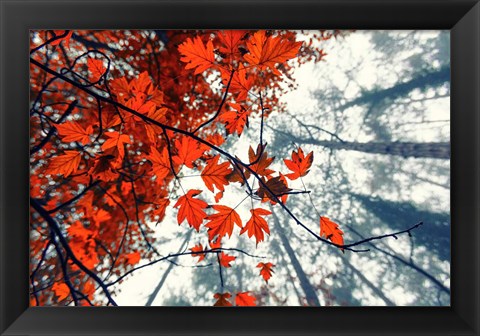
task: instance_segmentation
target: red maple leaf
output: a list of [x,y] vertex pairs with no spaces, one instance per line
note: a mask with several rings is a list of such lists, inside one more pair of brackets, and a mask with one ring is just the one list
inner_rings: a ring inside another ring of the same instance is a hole
[[225,307],[228,306],[232,306],[231,302],[228,300],[231,296],[231,294],[229,293],[216,293],[215,295],[214,293],[214,298],[217,299],[213,306],[221,306]]
[[186,219],[190,226],[194,227],[199,232],[200,225],[207,216],[203,209],[207,208],[208,204],[203,200],[192,198],[198,195],[203,191],[199,190],[192,189],[187,192],[187,194],[180,197],[174,206],[175,207],[180,207],[177,215],[177,219],[179,226]]
[[152,162],[152,171],[155,175],[159,183],[162,184],[164,183],[164,179],[171,173],[171,167],[169,155],[168,150],[166,147],[163,148],[161,153],[154,147],[150,147],[150,154],[147,158]]
[[93,132],[93,128],[90,124],[86,129],[82,127],[78,122],[73,121],[62,124],[55,125],[59,134],[62,138],[62,141],[67,142],[73,142],[78,141],[84,145],[90,141],[90,136]]
[[111,219],[111,216],[109,212],[103,209],[100,209],[94,213],[92,217],[92,221],[96,224],[101,224],[99,223],[103,222],[107,221]]
[[219,212],[214,214],[208,215],[207,220],[210,221],[204,225],[208,228],[209,241],[211,241],[218,236],[217,240],[221,238],[226,235],[231,236],[235,224],[240,227],[242,226],[242,222],[237,212],[233,209],[227,206],[221,205],[213,205],[212,208]]
[[209,244],[211,249],[213,250],[221,248],[221,238],[216,238],[216,240],[215,241],[211,240],[209,240]]
[[[268,168],[271,164],[274,161],[275,157],[268,158],[267,152],[265,150],[266,145],[264,146],[259,144],[255,153],[253,149],[250,145],[248,154],[250,163],[256,162],[255,164],[251,165],[251,169],[257,173],[258,175],[263,176],[270,179],[272,173],[274,173],[274,170]],[[257,158],[260,156],[260,159]],[[249,177],[249,173],[247,177]]]
[[120,124],[121,120],[118,113],[117,112],[112,106],[106,106],[102,111],[101,119],[102,121],[102,128],[105,129],[111,128],[119,124]]
[[313,151],[311,152],[305,157],[303,150],[300,148],[298,148],[298,151],[292,151],[292,160],[284,159],[286,166],[293,172],[284,176],[288,177],[290,180],[294,180],[307,174],[313,162]]
[[64,283],[60,283],[56,282],[52,287],[52,289],[57,297],[58,297],[58,300],[61,301],[68,297],[70,294],[70,290],[68,286]]
[[236,165],[232,163],[233,170],[232,171],[227,177],[228,181],[232,182],[238,182],[242,185],[246,184],[245,183],[245,179],[248,179],[250,176],[250,172],[240,165]]
[[226,268],[227,268],[231,267],[230,262],[234,261],[237,258],[233,256],[231,256],[223,252],[222,251],[219,257],[219,261],[220,265]]
[[261,201],[265,201],[269,199],[274,205],[276,202],[275,197],[280,198],[288,193],[291,189],[287,187],[286,180],[282,176],[278,176],[272,178],[266,181],[262,177],[262,181],[265,183],[265,187],[262,183],[256,192],[254,193],[263,199]]
[[87,65],[89,73],[89,78],[90,82],[97,82],[103,76],[106,71],[106,69],[104,65],[103,60],[91,58],[87,58]]
[[237,133],[239,137],[243,131],[245,126],[249,127],[248,126],[248,118],[251,113],[251,110],[247,109],[239,104],[233,103],[228,103],[233,109],[229,111],[224,112],[219,116],[219,120],[224,123],[228,134]]
[[77,221],[70,225],[70,226],[67,230],[67,231],[72,237],[77,238],[81,240],[87,240],[92,237],[92,231],[84,227],[84,225]]
[[140,253],[138,252],[132,252],[134,253],[130,253],[126,255],[125,256],[125,260],[126,264],[133,265],[137,264],[140,261],[141,257]]
[[108,182],[116,178],[118,174],[115,170],[114,166],[114,162],[115,156],[111,155],[103,155],[96,158],[95,163],[89,170],[88,174],[97,179]]
[[250,237],[255,236],[256,242],[258,246],[259,241],[260,242],[264,240],[264,232],[270,235],[270,231],[267,223],[262,216],[270,215],[271,213],[270,211],[260,208],[250,209],[251,217],[244,227],[241,230],[240,234],[247,232],[249,238]]
[[155,208],[156,209],[152,210],[152,215],[153,213],[154,217],[159,217],[157,218],[159,219],[155,218],[157,221],[158,222],[162,221],[164,219],[167,207],[170,203],[170,200],[167,198],[160,198],[155,201]]
[[330,240],[334,243],[338,245],[344,245],[343,235],[344,233],[339,228],[338,224],[330,220],[329,218],[325,217],[320,217],[320,236]]
[[180,140],[175,142],[175,146],[177,149],[177,155],[173,156],[172,160],[179,165],[183,164],[189,168],[194,168],[194,162],[202,156],[205,150],[205,149],[201,147],[197,141],[187,136],[183,136]]
[[246,31],[240,30],[223,30],[217,35],[222,45],[219,49],[222,53],[230,55],[241,53],[239,51],[239,45],[241,44],[242,40],[246,33]]
[[60,174],[67,178],[71,174],[76,172],[81,161],[82,153],[77,151],[66,150],[64,155],[60,155],[52,158],[45,172],[47,174],[53,175],[56,174]]
[[215,185],[219,191],[225,191],[224,186],[230,184],[226,177],[233,171],[229,168],[230,164],[229,162],[225,162],[218,164],[219,159],[221,155],[217,155],[208,161],[206,167],[202,170],[201,176],[206,186],[210,191],[214,192],[214,187]]
[[[254,75],[247,76],[247,72],[243,64],[240,64],[238,69],[234,73],[232,79],[230,83],[229,92],[230,92],[236,95],[236,101],[241,102],[245,101],[248,95],[248,94],[254,83]],[[231,72],[223,68],[220,68],[222,79],[223,84],[226,86],[230,80]]]
[[177,48],[182,56],[180,59],[183,63],[184,62],[188,63],[185,68],[188,69],[195,69],[195,74],[199,74],[206,70],[214,65],[214,61],[213,44],[211,40],[208,41],[206,47],[203,43],[200,37],[196,36],[193,40],[189,38]]
[[107,139],[102,145],[102,150],[105,151],[109,149],[116,149],[118,152],[118,160],[124,159],[123,158],[125,154],[124,144],[129,144],[131,143],[130,138],[128,135],[119,133],[120,132],[114,131],[112,132],[108,132],[104,134],[110,139]]
[[68,50],[69,46],[70,40],[73,33],[73,30],[68,30],[70,31],[64,30],[65,31],[55,30],[54,32],[56,36],[60,36],[66,34],[65,36],[56,40],[52,42],[51,43],[52,46],[58,45],[63,41],[65,41],[65,45],[67,48]]
[[242,292],[236,294],[235,301],[236,306],[256,306],[256,298],[248,292]]
[[204,251],[202,244],[198,244],[193,247],[189,249],[192,251],[192,257],[199,257],[198,262],[200,262],[205,259],[206,255],[206,253],[200,253]]
[[267,263],[260,262],[257,266],[257,268],[261,268],[260,270],[260,274],[264,279],[268,284],[268,281],[271,277],[274,272],[272,269],[275,265],[269,262]]
[[292,42],[280,36],[275,37],[271,35],[267,37],[264,30],[261,30],[254,33],[247,43],[247,48],[249,53],[244,56],[244,59],[251,64],[258,66],[262,70],[269,68],[278,75],[281,75],[275,67],[275,64],[285,62],[290,59],[296,57],[296,56],[303,42]]
[[218,203],[223,197],[224,192],[222,191],[220,191],[216,193],[214,197],[216,203]]

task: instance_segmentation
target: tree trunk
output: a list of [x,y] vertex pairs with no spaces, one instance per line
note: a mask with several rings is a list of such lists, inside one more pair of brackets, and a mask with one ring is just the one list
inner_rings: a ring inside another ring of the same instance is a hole
[[437,71],[421,75],[408,81],[401,83],[389,88],[381,90],[365,92],[359,97],[341,106],[342,110],[352,106],[359,105],[377,103],[386,99],[395,99],[402,96],[406,96],[410,92],[415,89],[425,90],[426,88],[438,86],[449,81],[450,79],[450,67],[444,67]]
[[387,306],[396,306],[382,291],[369,280],[365,277],[365,275],[350,263],[348,259],[344,256],[341,256],[343,261],[344,265],[350,269],[353,273],[356,276],[365,284],[369,287],[376,296],[384,301]]
[[[396,254],[392,249],[387,246],[385,249],[381,248],[371,242],[367,244],[379,252],[392,258],[398,262],[406,266],[419,273],[425,277],[433,283],[441,290],[445,292],[446,294],[450,295],[450,289],[448,288],[435,277],[422,268],[416,265],[412,260],[408,261],[402,257]],[[353,228],[349,226],[349,231],[351,231],[362,239],[366,238]],[[387,248],[391,250],[387,252]]]
[[352,193],[351,195],[357,200],[361,202],[364,208],[379,219],[392,230],[400,230],[411,226],[421,221],[424,221],[424,230],[429,230],[425,233],[419,234],[413,234],[413,238],[416,243],[425,247],[437,256],[441,260],[450,260],[450,217],[448,213],[438,213],[419,209],[408,202],[395,202],[360,194]]
[[[174,263],[170,263],[169,267],[167,268],[155,289],[151,294],[148,299],[145,305],[146,306],[151,306],[154,300],[158,294],[166,280],[172,269],[173,269]],[[182,245],[178,251],[177,253],[178,253],[182,252],[188,243],[189,242],[192,231],[193,230],[190,230],[185,239]],[[176,258],[173,258],[174,262]]]
[[291,261],[291,263],[294,268],[300,282],[300,286],[305,294],[308,305],[313,306],[321,306],[316,293],[315,289],[310,282],[301,265],[296,257],[295,253],[292,248],[278,219],[273,210],[272,213],[275,225],[275,226],[286,251]]
[[336,150],[350,150],[368,153],[401,156],[406,158],[410,157],[421,158],[450,159],[450,142],[427,142],[423,143],[403,142],[369,142],[365,143],[353,142],[328,141],[311,139],[306,139],[301,142],[317,145]]

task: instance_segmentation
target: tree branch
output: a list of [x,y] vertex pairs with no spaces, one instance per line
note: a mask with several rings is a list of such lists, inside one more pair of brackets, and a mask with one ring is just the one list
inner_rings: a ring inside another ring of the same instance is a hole
[[118,306],[114,299],[112,297],[107,287],[99,277],[93,272],[86,267],[75,255],[71,249],[67,241],[61,232],[60,228],[56,222],[44,208],[34,199],[30,197],[30,203],[33,208],[44,218],[48,225],[54,233],[59,239],[60,243],[66,252],[68,258],[84,272],[94,280],[101,287],[107,298],[108,302],[115,306]]

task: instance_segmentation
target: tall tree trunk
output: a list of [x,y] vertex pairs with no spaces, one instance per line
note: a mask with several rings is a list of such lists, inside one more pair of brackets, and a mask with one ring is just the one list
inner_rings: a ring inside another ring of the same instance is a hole
[[362,203],[363,207],[370,212],[393,230],[403,229],[411,226],[421,221],[424,222],[424,231],[420,234],[414,234],[413,238],[416,243],[425,247],[437,256],[441,260],[450,260],[450,218],[449,213],[440,213],[423,210],[417,208],[408,202],[398,202],[390,201],[366,195],[351,193],[354,198]]
[[398,169],[397,172],[403,174],[410,176],[412,179],[420,181],[427,183],[446,189],[450,190],[450,186],[448,183],[446,184],[435,181],[429,178],[423,177],[418,176],[414,171],[409,171],[401,169]]
[[[420,267],[415,264],[411,258],[409,261],[398,255],[389,247],[381,248],[374,244],[370,242],[368,245],[378,251],[392,258],[398,262],[402,264],[411,268],[425,277],[437,286],[441,290],[450,296],[450,289],[448,288],[435,277]],[[348,229],[357,235],[362,239],[366,238],[353,228],[349,227]],[[391,250],[387,252],[387,248]]]
[[[297,285],[295,282],[295,277],[291,276],[287,276],[297,297],[299,305],[303,305],[304,303],[304,297],[297,287]],[[283,266],[284,264],[284,267],[288,267],[289,262],[286,257],[287,256],[283,253],[279,253],[281,260]],[[279,243],[278,240],[272,240],[271,245],[272,250],[279,250],[282,248]],[[239,288],[243,288],[240,285]]]
[[395,99],[399,97],[407,95],[410,92],[415,89],[423,90],[430,87],[435,87],[447,82],[450,80],[450,67],[444,67],[437,71],[424,74],[386,89],[366,92],[359,97],[341,106],[342,110],[352,106],[359,105],[377,103],[386,99]]
[[302,143],[317,145],[336,150],[350,150],[368,153],[400,156],[404,157],[446,159],[450,159],[450,142],[427,142],[423,143],[405,142],[369,142],[365,143],[341,141],[330,141],[310,139],[301,139]]
[[[172,269],[173,269],[174,263],[170,263],[170,264],[162,276],[162,277],[159,282],[155,289],[150,295],[145,305],[146,306],[151,306],[154,300],[158,294],[166,280]],[[185,239],[182,245],[178,251],[177,253],[181,253],[185,248],[189,241],[191,236],[192,230],[190,230]],[[171,261],[173,261],[177,258],[175,258]]]
[[369,287],[376,296],[384,301],[387,306],[396,306],[384,293],[367,278],[366,278],[364,274],[355,267],[349,262],[348,258],[342,255],[342,258],[344,265],[348,267],[353,273],[356,276],[365,284]]
[[291,263],[297,274],[302,289],[305,294],[308,305],[313,306],[319,306],[321,305],[318,299],[315,289],[309,281],[307,276],[297,258],[282,227],[272,207],[271,208],[276,230],[278,233],[286,251],[291,261]]

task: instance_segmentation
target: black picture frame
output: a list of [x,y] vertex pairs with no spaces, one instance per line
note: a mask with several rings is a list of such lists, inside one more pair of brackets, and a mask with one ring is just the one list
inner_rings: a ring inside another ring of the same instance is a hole
[[[306,335],[312,334],[341,335],[479,335],[479,244],[479,176],[480,16],[480,3],[472,0],[385,0],[271,1],[265,0],[245,1],[191,0],[164,1],[152,0],[128,1],[65,1],[0,0],[1,44],[0,73],[1,103],[0,202],[0,334],[5,335],[164,335],[170,334],[195,335]],[[220,309],[202,307],[182,308],[157,307],[79,308],[28,308],[28,303],[29,143],[28,124],[29,96],[28,29],[65,29],[149,28],[194,28],[373,29],[451,29],[451,152],[452,294],[451,307],[355,308],[314,308],[284,307]]]

